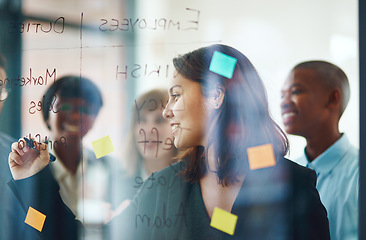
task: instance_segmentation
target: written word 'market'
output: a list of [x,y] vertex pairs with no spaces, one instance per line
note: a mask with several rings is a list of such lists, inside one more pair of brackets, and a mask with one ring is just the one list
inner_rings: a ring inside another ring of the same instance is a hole
[[46,85],[50,83],[54,83],[56,80],[56,68],[52,69],[54,70],[49,70],[48,67],[45,71],[45,75],[34,75],[31,67],[29,70],[29,75],[27,76],[19,76],[19,74],[17,78],[10,78],[0,79],[0,87],[4,85],[7,85],[7,87],[14,87],[18,86],[22,87],[26,86],[30,86],[35,85],[33,86],[42,85]]

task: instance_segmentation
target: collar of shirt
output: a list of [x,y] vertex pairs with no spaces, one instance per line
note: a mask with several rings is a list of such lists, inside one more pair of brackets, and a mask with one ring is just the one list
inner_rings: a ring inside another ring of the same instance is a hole
[[298,163],[304,166],[306,166],[316,171],[317,175],[322,174],[326,174],[332,171],[332,170],[338,163],[342,158],[346,152],[349,147],[350,143],[345,133],[343,133],[340,139],[339,139],[325,151],[311,162],[309,162],[307,158],[305,152],[305,148],[302,156],[298,159]]
[[52,150],[50,152],[54,154],[56,157],[56,161],[52,163],[51,162],[53,170],[54,169],[53,173],[55,178],[58,182],[63,182],[63,180],[69,176],[70,177],[80,177],[83,169],[83,171],[86,171],[88,162],[86,158],[86,153],[87,152],[83,151],[83,157],[82,162],[83,160],[83,164],[82,165],[80,160],[80,162],[77,169],[76,174],[74,175],[66,168],[62,162]]
[[142,163],[140,169],[139,174],[140,174],[142,179],[145,180],[149,177],[151,176],[149,175],[147,170],[146,169]]

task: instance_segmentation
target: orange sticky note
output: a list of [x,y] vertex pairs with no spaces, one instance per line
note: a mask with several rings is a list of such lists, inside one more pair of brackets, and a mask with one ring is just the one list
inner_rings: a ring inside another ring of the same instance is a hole
[[215,207],[211,220],[210,226],[215,228],[228,234],[233,235],[235,231],[237,221],[238,217],[235,215],[231,213],[221,209],[217,207]]
[[249,148],[248,147],[247,151],[250,168],[252,170],[269,167],[275,166],[276,164],[273,148],[272,144],[266,144],[258,146]]
[[92,142],[92,146],[97,159],[98,159],[111,153],[115,151],[115,150],[110,137],[109,135],[106,136]]
[[31,207],[29,207],[26,217],[24,222],[32,227],[36,229],[40,232],[42,231],[46,217],[44,214]]

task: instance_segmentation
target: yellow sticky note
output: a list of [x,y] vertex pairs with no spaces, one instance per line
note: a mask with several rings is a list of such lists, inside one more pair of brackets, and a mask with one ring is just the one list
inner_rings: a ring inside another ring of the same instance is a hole
[[211,220],[210,226],[215,228],[228,234],[233,235],[235,231],[237,221],[238,217],[235,215],[226,211],[216,207],[213,212],[213,214]]
[[36,229],[40,232],[42,231],[46,217],[44,214],[31,207],[29,207],[26,217],[24,222],[32,227]]
[[247,151],[250,168],[252,170],[263,168],[271,167],[276,165],[276,163],[272,144],[266,144],[258,146],[249,148],[248,147]]
[[98,159],[111,153],[115,151],[115,150],[110,137],[109,135],[106,136],[92,142],[92,146],[97,159]]

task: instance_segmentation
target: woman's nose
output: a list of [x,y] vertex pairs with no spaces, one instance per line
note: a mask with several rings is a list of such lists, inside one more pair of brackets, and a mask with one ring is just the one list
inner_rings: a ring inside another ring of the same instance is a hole
[[162,113],[163,117],[169,119],[167,118],[171,118],[173,115],[173,113],[171,109],[170,110],[169,102],[164,109]]
[[81,118],[81,114],[82,114],[79,107],[75,106],[74,106],[71,111],[70,114],[71,117],[74,118],[78,119]]

